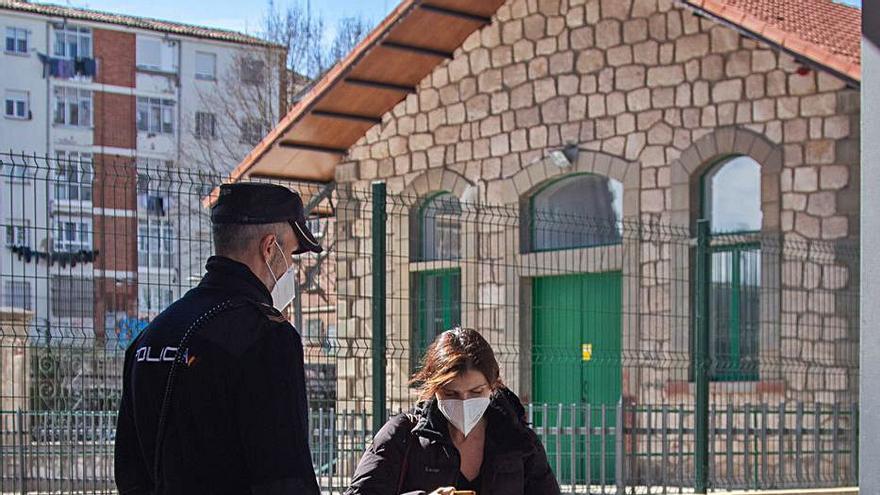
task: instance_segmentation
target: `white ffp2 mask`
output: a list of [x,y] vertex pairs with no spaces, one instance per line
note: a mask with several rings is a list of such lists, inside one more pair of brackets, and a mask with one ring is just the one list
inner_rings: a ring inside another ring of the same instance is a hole
[[480,397],[463,400],[457,399],[438,399],[438,408],[448,421],[466,436],[468,435],[477,424],[484,414],[490,403],[490,398],[486,397]]
[[288,260],[283,250],[276,240],[275,245],[284,258],[287,268],[280,278],[276,277],[268,261],[265,262],[272,276],[275,281],[275,285],[271,292],[274,307],[280,312],[289,305],[295,297],[296,289],[296,282],[294,274],[294,266]]

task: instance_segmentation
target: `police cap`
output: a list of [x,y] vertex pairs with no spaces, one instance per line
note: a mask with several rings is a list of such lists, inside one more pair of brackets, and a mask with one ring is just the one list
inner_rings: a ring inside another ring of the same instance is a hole
[[299,194],[283,186],[265,183],[242,182],[231,184],[224,184],[220,186],[219,196],[211,211],[211,220],[213,224],[260,224],[289,222],[298,240],[299,247],[293,254],[298,254],[310,251],[319,253],[323,250],[306,224],[304,206]]

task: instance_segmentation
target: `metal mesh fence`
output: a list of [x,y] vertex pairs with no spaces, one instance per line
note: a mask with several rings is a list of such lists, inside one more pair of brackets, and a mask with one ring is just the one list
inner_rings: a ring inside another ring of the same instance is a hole
[[[298,296],[287,312],[304,337],[314,465],[321,485],[329,494],[343,491],[377,424],[415,403],[408,381],[433,337],[456,324],[478,329],[494,347],[506,385],[521,397],[564,492],[688,493],[703,480],[712,489],[844,486],[857,483],[858,347],[858,253],[856,240],[825,241],[772,232],[720,233],[615,216],[615,189],[599,182],[580,216],[550,199],[503,206],[482,204],[476,191],[457,195],[442,191],[426,197],[324,184],[278,182],[300,191],[312,212],[309,220],[327,251],[298,257]],[[0,453],[0,492],[49,491],[112,491],[112,450],[123,350],[165,306],[198,283],[211,248],[208,200],[223,178],[138,159],[93,155],[50,157],[0,153],[0,210],[6,244],[0,262]],[[696,400],[703,383],[707,402]]]

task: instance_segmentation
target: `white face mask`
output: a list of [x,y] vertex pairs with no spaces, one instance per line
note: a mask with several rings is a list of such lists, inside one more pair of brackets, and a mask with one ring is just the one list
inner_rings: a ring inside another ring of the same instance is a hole
[[284,258],[287,268],[280,278],[276,277],[268,261],[265,262],[272,276],[275,281],[275,285],[271,292],[274,307],[281,312],[286,307],[295,299],[296,283],[294,273],[294,265],[288,262],[287,257],[276,239],[275,244]]
[[484,414],[490,403],[490,398],[486,397],[479,397],[464,400],[456,399],[438,399],[438,408],[448,421],[466,436],[472,431]]

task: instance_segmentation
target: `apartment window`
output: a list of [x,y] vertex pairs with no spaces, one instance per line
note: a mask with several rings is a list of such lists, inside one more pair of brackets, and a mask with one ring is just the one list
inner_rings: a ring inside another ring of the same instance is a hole
[[204,52],[197,52],[195,54],[195,76],[197,79],[212,80],[216,80],[216,54]]
[[305,220],[310,232],[314,235],[316,239],[321,239],[324,235],[324,224],[326,223],[326,219],[324,222],[321,218],[309,218]]
[[215,114],[206,112],[196,112],[195,117],[195,137],[200,139],[215,138],[216,136],[216,119]]
[[139,296],[138,299],[139,310],[146,312],[160,312],[169,306],[174,302],[174,297],[172,288],[155,285],[140,285],[138,289]]
[[30,246],[29,231],[29,223],[26,219],[22,221],[9,221],[5,227],[5,242],[6,246]]
[[305,323],[305,331],[303,336],[308,339],[315,338],[319,338],[323,337],[323,321],[320,319],[308,319]]
[[260,142],[263,137],[263,127],[260,122],[252,119],[244,119],[241,124],[241,142],[251,145],[255,145]]
[[53,240],[53,247],[55,252],[70,252],[87,251],[92,249],[92,230],[90,218],[57,218],[53,220],[53,229],[55,233]]
[[55,104],[54,111],[54,123],[60,125],[83,126],[88,127],[92,125],[92,92],[89,90],[80,89],[69,87],[54,87]]
[[10,118],[19,119],[29,119],[29,95],[27,91],[7,90],[5,96],[5,116]]
[[92,34],[91,29],[83,27],[79,27],[63,24],[56,24],[54,27],[54,37],[53,55],[56,57],[69,59],[84,58],[92,58]]
[[30,282],[26,281],[6,281],[4,285],[4,306],[28,310],[32,310],[31,293],[31,287]]
[[240,64],[242,82],[247,84],[258,85],[263,84],[265,77],[265,64],[263,60],[246,57],[241,59]]
[[74,151],[60,151],[56,152],[55,187],[55,200],[92,201],[93,174],[93,154]]
[[26,180],[32,177],[36,174],[36,167],[31,157],[25,156],[14,156],[9,159],[0,159],[0,175],[5,179],[22,180]]
[[137,40],[136,52],[137,56],[137,66],[143,69],[166,72],[177,72],[178,62],[177,42],[172,40],[165,40],[157,38],[139,36]]
[[137,129],[143,132],[172,134],[174,131],[174,108],[175,104],[174,100],[156,98],[138,97],[137,102]]
[[92,317],[94,313],[94,297],[95,287],[92,279],[66,276],[53,276],[51,280],[51,291],[52,316],[59,317]]
[[28,54],[28,32],[25,28],[6,27],[6,38],[5,51],[9,53]]
[[138,225],[138,266],[144,268],[173,268],[172,263],[175,252],[173,234],[173,228],[169,220],[152,217],[140,219]]

